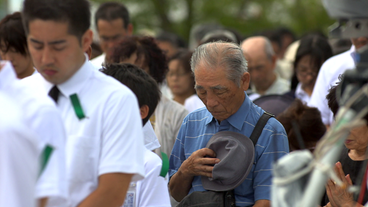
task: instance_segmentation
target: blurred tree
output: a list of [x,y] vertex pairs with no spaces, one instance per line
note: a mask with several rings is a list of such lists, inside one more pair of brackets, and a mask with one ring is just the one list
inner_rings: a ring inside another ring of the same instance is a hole
[[[250,35],[257,31],[259,31],[276,28],[282,26],[292,29],[298,36],[310,31],[319,31],[326,32],[328,26],[335,22],[329,18],[321,3],[321,0],[306,0],[302,1],[298,0],[138,0],[119,0],[124,3],[130,11],[135,30],[148,29],[156,31],[164,30],[176,33],[188,40],[191,28],[194,24],[205,23],[218,23],[226,27],[235,29],[244,35]],[[91,0],[97,3],[105,2],[108,0]]]
[[8,0],[0,0],[0,19],[4,18],[8,13]]

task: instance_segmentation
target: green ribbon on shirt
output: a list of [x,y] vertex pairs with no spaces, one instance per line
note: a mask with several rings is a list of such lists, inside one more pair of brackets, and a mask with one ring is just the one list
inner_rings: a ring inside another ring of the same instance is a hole
[[165,178],[167,173],[168,173],[169,167],[169,161],[168,157],[166,153],[161,152],[162,164],[161,173],[160,171],[160,176]]
[[41,170],[40,168],[39,176],[41,175],[47,165],[48,162],[52,153],[54,148],[52,146],[48,145],[46,145],[41,155]]
[[74,94],[70,95],[70,97],[74,110],[76,114],[76,115],[79,119],[80,120],[84,118],[85,118],[85,114],[84,113],[78,97],[77,94]]

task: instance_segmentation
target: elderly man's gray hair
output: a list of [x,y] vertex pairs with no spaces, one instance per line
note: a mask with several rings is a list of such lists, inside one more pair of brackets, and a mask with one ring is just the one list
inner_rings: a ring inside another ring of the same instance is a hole
[[247,63],[244,57],[243,53],[241,49],[237,44],[219,41],[217,42],[209,43],[201,45],[195,50],[192,56],[191,61],[191,68],[194,74],[196,68],[199,64],[204,63],[210,68],[215,68],[219,66],[225,66],[228,79],[232,81],[240,88],[240,81],[244,72],[248,72]]

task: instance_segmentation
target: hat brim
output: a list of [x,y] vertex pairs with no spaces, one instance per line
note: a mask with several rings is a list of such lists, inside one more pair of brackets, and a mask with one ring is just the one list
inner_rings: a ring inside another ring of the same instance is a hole
[[[253,142],[246,136],[242,134],[234,132],[228,131],[223,131],[217,133],[211,137],[206,146],[206,148],[212,149],[211,145],[223,137],[230,137],[234,139],[236,139],[241,142],[243,146],[247,148],[245,151],[244,157],[246,158],[243,166],[246,166],[246,168],[243,175],[233,183],[227,185],[213,181],[208,177],[204,176],[201,176],[202,185],[204,189],[214,191],[226,191],[234,189],[240,185],[246,178],[252,169],[255,155],[255,151]],[[238,160],[234,160],[234,162],[239,162]],[[214,150],[216,154],[216,152],[213,148],[212,150]]]

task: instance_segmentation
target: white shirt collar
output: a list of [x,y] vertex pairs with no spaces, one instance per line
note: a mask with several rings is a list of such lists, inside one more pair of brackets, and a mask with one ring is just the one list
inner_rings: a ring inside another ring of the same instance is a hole
[[81,89],[89,78],[93,71],[87,56],[85,53],[85,61],[81,68],[70,78],[65,82],[61,84],[57,85],[60,91],[64,96],[68,97],[73,94],[78,93],[79,93]]
[[16,75],[15,71],[10,61],[0,61],[0,63],[3,67],[0,70],[0,89],[4,88],[9,85],[16,80],[18,80],[17,76]]
[[308,103],[311,97],[302,89],[302,85],[303,84],[299,83],[298,84],[295,91],[295,97],[301,100],[305,103]]
[[310,96],[302,89],[302,85],[303,84],[299,83],[298,84],[295,91],[296,96],[302,97],[305,96]]

